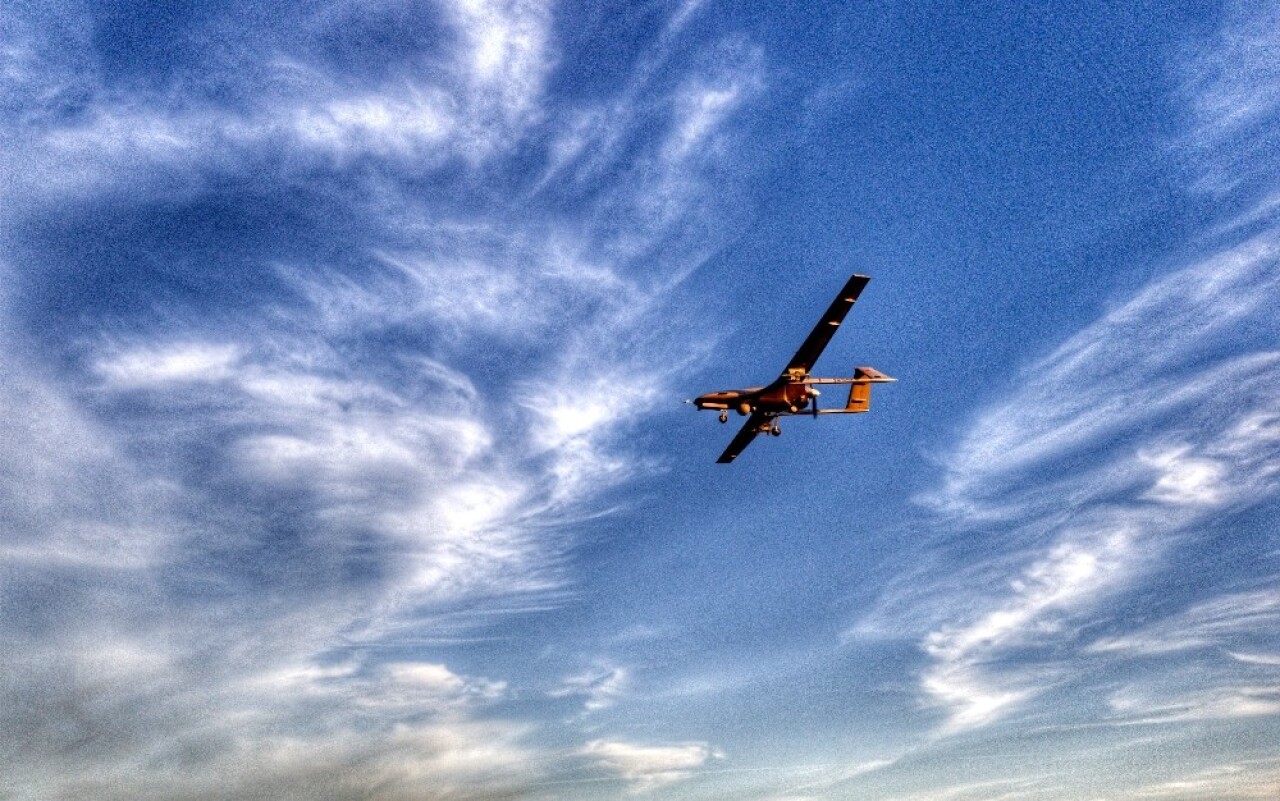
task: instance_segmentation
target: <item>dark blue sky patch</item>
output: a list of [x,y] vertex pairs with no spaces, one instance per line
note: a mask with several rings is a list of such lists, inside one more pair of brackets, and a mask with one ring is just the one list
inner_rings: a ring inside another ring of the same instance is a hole
[[105,77],[110,83],[164,89],[193,66],[190,58],[202,56],[205,49],[203,35],[209,23],[226,11],[226,6],[180,0],[167,0],[161,3],[127,2],[113,3],[96,10],[94,21],[94,43]]
[[432,79],[441,73],[445,47],[456,44],[457,34],[448,24],[443,10],[429,3],[417,2],[398,2],[366,7],[354,6],[332,13],[318,13],[305,39],[300,42],[299,54],[311,59],[318,58],[322,65],[349,80],[360,78],[372,84],[399,77]]
[[[87,228],[80,221],[48,230],[32,240],[39,245],[39,259],[46,271],[31,275],[44,283],[31,287],[31,309],[45,309],[54,317],[88,322],[120,319],[152,320],[161,325],[170,314],[186,318],[257,305],[269,291],[283,289],[269,266],[274,259],[295,255],[308,244],[284,225],[291,215],[283,208],[279,217],[272,214],[270,198],[247,198],[243,196],[176,206],[156,205],[127,208],[97,208]],[[83,330],[65,332],[76,339],[87,333]]]

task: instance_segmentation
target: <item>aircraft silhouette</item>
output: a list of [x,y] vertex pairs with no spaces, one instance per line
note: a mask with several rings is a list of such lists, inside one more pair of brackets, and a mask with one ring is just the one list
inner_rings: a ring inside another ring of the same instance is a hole
[[[749,418],[716,462],[730,464],[760,433],[782,434],[776,418],[790,415],[851,414],[869,411],[871,384],[891,382],[897,380],[870,367],[858,366],[850,378],[818,378],[809,376],[809,372],[856,301],[869,280],[868,276],[856,274],[850,278],[778,378],[766,386],[710,392],[689,401],[699,409],[719,410],[720,423],[727,423],[730,408]],[[850,390],[845,408],[818,410],[817,399],[820,393],[814,385],[849,384]]]

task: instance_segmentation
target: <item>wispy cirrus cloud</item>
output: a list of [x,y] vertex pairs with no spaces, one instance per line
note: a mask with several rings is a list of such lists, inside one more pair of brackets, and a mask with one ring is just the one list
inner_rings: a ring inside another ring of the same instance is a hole
[[[22,280],[0,315],[1,395],[17,410],[0,424],[0,518],[13,533],[0,551],[8,623],[0,627],[6,685],[0,705],[8,779],[31,792],[106,797],[369,797],[493,798],[517,793],[558,758],[530,745],[532,726],[503,714],[514,695],[505,677],[467,674],[441,655],[417,655],[422,643],[471,636],[509,613],[561,603],[572,589],[570,522],[602,511],[601,494],[652,465],[631,457],[622,432],[662,396],[662,386],[689,354],[670,352],[671,336],[652,323],[681,279],[715,248],[717,219],[703,175],[731,156],[714,146],[759,64],[671,65],[669,82],[632,84],[650,118],[604,121],[585,141],[628,140],[633,147],[604,155],[604,171],[574,185],[534,181],[579,110],[547,92],[557,61],[553,8],[538,2],[281,9],[285,21],[246,39],[218,13],[189,24],[184,53],[136,82],[96,63],[93,9],[18,10],[4,22],[16,40],[4,73],[9,101],[1,128],[5,207],[39,233],[8,243]],[[639,786],[670,782],[707,759],[700,751],[640,751],[600,745],[598,755]],[[422,26],[414,51],[357,68],[362,52],[333,54],[352,28],[405,36],[405,24]],[[608,705],[627,680],[623,667],[580,691],[588,706]],[[67,326],[34,321],[39,308],[59,308]],[[688,100],[696,90],[724,95],[712,109]],[[122,236],[107,217],[135,228]]]
[[564,678],[558,687],[549,692],[550,697],[579,697],[583,699],[583,708],[589,712],[607,708],[613,705],[626,689],[630,678],[629,672],[626,668],[601,662],[588,669]]
[[[356,159],[375,157],[403,167],[435,169],[457,158],[472,166],[509,153],[540,119],[545,107],[543,84],[554,64],[549,4],[533,2],[456,2],[439,9],[425,3],[399,24],[428,26],[440,21],[452,28],[439,53],[421,52],[418,63],[398,63],[390,72],[355,75],[309,58],[345,26],[365,25],[371,10],[339,5],[310,12],[297,8],[293,38],[274,35],[265,41],[266,52],[239,53],[255,64],[234,74],[172,75],[173,81],[197,88],[192,94],[115,85],[95,63],[92,14],[74,5],[18,8],[8,26],[12,35],[4,75],[13,110],[2,129],[12,178],[7,195],[22,209],[39,198],[55,202],[87,193],[150,186],[154,192],[197,189],[212,176],[235,176],[248,164],[296,173],[319,167],[346,168]],[[243,34],[234,9],[208,17],[194,37],[241,39]],[[201,88],[226,94],[228,82],[237,82],[234,104],[200,95]],[[222,68],[215,46],[196,51]],[[371,54],[371,59],[386,61],[386,54]]]
[[1234,762],[1185,774],[1173,780],[1145,785],[1137,789],[1131,796],[1140,799],[1165,799],[1172,801],[1213,798],[1229,801],[1248,801],[1273,797],[1276,786],[1280,785],[1280,766],[1273,760]]
[[[637,258],[665,245],[666,228],[654,227],[624,243],[613,240],[619,217],[600,229],[572,230],[547,220],[506,218],[503,211],[470,221],[446,207],[451,220],[432,222],[443,210],[397,190],[382,213],[414,232],[394,249],[365,244],[373,258],[354,269],[311,264],[279,268],[280,278],[304,300],[300,305],[274,304],[263,317],[165,335],[112,333],[91,358],[103,408],[119,410],[140,400],[152,414],[176,403],[206,416],[233,436],[224,443],[226,458],[249,478],[286,492],[324,490],[325,516],[403,532],[410,517],[431,507],[411,497],[413,484],[423,490],[463,465],[504,476],[501,489],[478,476],[461,481],[456,508],[465,509],[473,495],[490,516],[519,500],[522,509],[539,508],[530,491],[569,506],[587,490],[583,469],[616,473],[599,437],[616,422],[623,406],[609,397],[626,397],[631,416],[652,402],[661,374],[626,368],[650,352],[634,341],[608,355],[609,370],[602,374],[593,331],[633,329],[662,302],[662,294],[688,262],[674,274],[627,278]],[[540,115],[506,112],[541,104],[541,78],[551,66],[548,12],[538,4],[461,4],[447,10],[459,36],[444,63],[453,65],[430,95],[475,117],[464,125],[429,126],[428,140],[475,143],[467,125],[492,132],[486,109],[505,108],[503,122],[531,133]],[[422,114],[392,111],[371,101],[350,103],[316,123],[247,122],[242,109],[199,109],[197,122],[153,96],[155,118],[173,132],[153,137],[139,120],[97,129],[93,112],[49,130],[56,141],[26,138],[33,150],[64,148],[66,136],[89,135],[128,140],[130,153],[154,143],[191,149],[179,158],[200,170],[223,159],[206,134],[242,144],[245,151],[225,163],[228,169],[254,168],[263,136],[302,130],[301,137],[342,138],[367,157],[408,156],[431,167],[434,158],[385,143],[420,138]],[[408,325],[474,343],[495,336],[521,341],[543,336],[569,319],[574,329],[562,341],[565,360],[516,376],[523,397],[539,400],[512,409],[531,418],[530,435],[511,440],[475,412],[478,393],[470,377],[413,347],[384,349],[378,356],[392,364],[371,372],[355,361],[367,357],[362,341]],[[676,211],[697,182],[677,177],[682,167],[708,158],[686,147],[674,155],[660,139],[634,167],[664,181],[634,195],[664,198]],[[688,106],[683,90],[670,100],[672,136],[687,140],[689,126],[710,130],[704,110]],[[557,389],[570,377],[610,394],[595,408],[579,409]],[[555,463],[542,476],[518,474],[495,464],[555,450]],[[115,149],[96,139],[83,148],[84,156],[108,164]],[[472,512],[452,516],[472,539],[487,524]],[[632,189],[605,187],[605,204],[627,203]],[[316,83],[323,70],[290,63],[282,67]],[[116,112],[111,93],[103,89],[90,104]],[[391,485],[374,488],[370,480],[400,472]],[[264,105],[262,112],[299,120],[293,112]],[[165,421],[145,422],[153,439]],[[149,172],[145,159],[129,168]],[[512,555],[521,549],[510,544],[499,549]]]
[[1129,681],[1109,694],[1107,722],[1127,726],[1210,720],[1230,720],[1280,715],[1280,685],[1276,685],[1273,668],[1280,660],[1271,643],[1276,626],[1280,621],[1280,594],[1271,588],[1247,592],[1216,595],[1185,610],[1119,636],[1099,638],[1084,650],[1114,659],[1140,660],[1147,666],[1141,681]]
[[1043,798],[1046,790],[1044,783],[1036,779],[1012,778],[960,783],[945,789],[933,790],[888,796],[894,801],[979,801],[1019,801],[1026,799]]
[[1270,589],[1222,595],[1196,604],[1181,613],[1120,636],[1098,639],[1087,648],[1092,652],[1113,652],[1136,656],[1151,655],[1211,647],[1234,649],[1262,644],[1250,640],[1280,626],[1280,593]]
[[951,733],[991,723],[1031,697],[1056,678],[1059,671],[1051,666],[1010,667],[996,674],[989,667],[1003,651],[1032,645],[1039,639],[1052,636],[1061,625],[1061,618],[1075,606],[1086,604],[1116,579],[1117,564],[1122,564],[1129,546],[1125,535],[1116,535],[1106,542],[1061,542],[1012,581],[1012,596],[972,621],[957,625],[945,625],[928,633],[923,648],[935,663],[922,673],[921,689],[949,712],[942,733]]
[[[1024,385],[1009,402],[984,412],[946,462],[947,479],[940,491],[922,500],[954,524],[985,529],[983,536],[1005,542],[1004,558],[965,567],[956,578],[925,584],[930,594],[908,593],[917,624],[928,627],[922,647],[934,662],[922,673],[921,689],[948,712],[944,733],[990,724],[1070,674],[1052,651],[1076,640],[1078,627],[1099,613],[1100,601],[1123,592],[1158,569],[1159,554],[1211,515],[1269,498],[1275,493],[1280,401],[1270,390],[1280,373],[1280,354],[1263,349],[1243,354],[1221,348],[1241,328],[1270,327],[1265,309],[1280,299],[1275,269],[1280,260],[1275,238],[1270,233],[1166,277],[1088,327],[1024,373]],[[966,612],[956,618],[956,597],[963,597]],[[1195,365],[1175,371],[1174,363]],[[1042,648],[1040,659],[1026,658]]]
[[[938,734],[959,734],[1035,708],[1034,701],[1050,691],[1063,692],[1121,669],[1109,660],[1217,645],[1267,653],[1257,644],[1270,627],[1270,589],[1241,594],[1237,588],[1210,587],[1180,615],[1130,629],[1107,609],[1160,580],[1168,558],[1193,545],[1205,524],[1274,498],[1280,485],[1280,395],[1280,354],[1273,308],[1280,302],[1280,236],[1271,217],[1255,214],[1249,223],[1218,231],[1218,246],[1117,304],[1021,372],[1007,398],[977,413],[951,450],[939,458],[945,476],[937,489],[919,497],[938,533],[918,555],[925,566],[907,571],[854,633],[906,631],[918,636],[928,661],[920,672],[921,701],[944,711]],[[1271,130],[1275,91],[1269,80],[1274,8],[1231,20],[1213,43],[1189,58],[1183,74],[1195,124],[1187,138],[1192,169],[1204,176],[1220,168],[1253,181],[1270,157],[1251,147]],[[1226,666],[1199,673],[1199,695],[1174,678],[1159,685],[1170,695],[1133,705],[1192,718],[1232,713],[1271,714],[1268,685],[1244,674],[1244,662],[1224,656]],[[979,536],[996,557],[969,559],[966,540]],[[1252,183],[1231,191],[1249,197],[1259,188]],[[1107,720],[1115,708],[1093,710]],[[1223,192],[1234,184],[1214,179]]]
[[1188,132],[1180,144],[1186,151],[1197,176],[1195,186],[1222,199],[1233,193],[1255,201],[1255,213],[1273,205],[1276,158],[1268,145],[1269,135],[1280,115],[1280,71],[1275,65],[1280,62],[1280,10],[1272,3],[1255,4],[1234,4],[1226,10],[1226,21],[1214,36],[1190,49],[1183,58],[1180,71],[1182,97],[1187,111]]
[[1199,688],[1190,691],[1163,693],[1157,698],[1143,688],[1131,688],[1113,695],[1109,700],[1109,705],[1119,721],[1128,724],[1174,723],[1179,722],[1247,718],[1280,715],[1280,684],[1244,685]]

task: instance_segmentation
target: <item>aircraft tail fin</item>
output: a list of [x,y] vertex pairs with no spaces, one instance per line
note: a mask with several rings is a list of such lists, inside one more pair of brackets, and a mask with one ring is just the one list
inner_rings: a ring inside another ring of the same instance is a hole
[[872,384],[892,382],[897,380],[871,367],[859,366],[854,371],[854,380],[850,385],[849,397],[844,411],[848,413],[856,413],[869,411]]

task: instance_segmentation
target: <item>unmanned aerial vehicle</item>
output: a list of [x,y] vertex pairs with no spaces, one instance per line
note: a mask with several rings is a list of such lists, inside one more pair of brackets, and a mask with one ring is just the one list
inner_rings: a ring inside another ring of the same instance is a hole
[[[760,434],[781,435],[778,417],[797,415],[853,414],[869,411],[871,384],[891,382],[896,380],[868,366],[855,367],[852,377],[823,378],[810,376],[810,370],[856,301],[869,280],[867,276],[855,274],[850,278],[778,378],[766,386],[710,392],[689,401],[699,409],[718,410],[720,423],[727,423],[730,409],[749,418],[716,462],[724,464],[730,463]],[[849,395],[844,408],[818,409],[818,385],[849,385]]]

